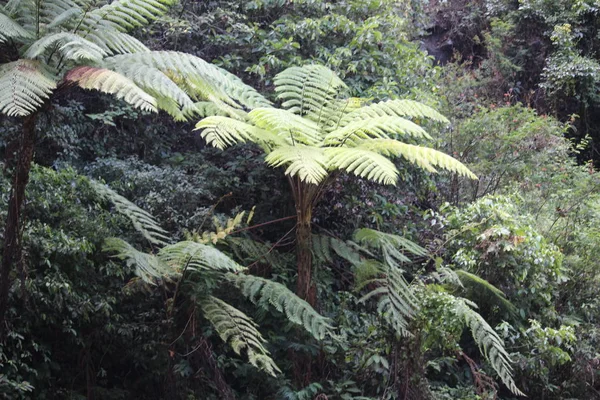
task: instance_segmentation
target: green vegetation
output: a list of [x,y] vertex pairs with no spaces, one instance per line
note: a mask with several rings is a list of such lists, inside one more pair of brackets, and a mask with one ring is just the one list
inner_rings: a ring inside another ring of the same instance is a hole
[[0,397],[10,399],[439,400],[600,399],[600,181],[598,173],[600,50],[597,3],[591,1],[533,0],[513,1],[267,0],[194,2],[163,0],[9,0],[0,3],[0,92],[1,128],[0,223],[2,254],[0,274]]

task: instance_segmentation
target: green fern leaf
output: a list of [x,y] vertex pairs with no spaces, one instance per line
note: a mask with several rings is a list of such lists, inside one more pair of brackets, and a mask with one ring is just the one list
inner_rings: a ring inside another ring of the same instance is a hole
[[114,94],[115,96],[124,100],[128,103],[143,110],[157,112],[157,104],[156,99],[149,95],[132,81],[126,77],[116,72],[107,69],[84,66],[74,68],[65,76],[65,80],[77,83],[81,87],[85,89],[94,89],[105,93]]
[[215,116],[203,119],[196,125],[196,129],[201,131],[201,136],[210,144],[217,148],[222,149],[239,143],[243,143],[248,141],[258,143],[268,147],[272,144],[283,145],[287,142],[280,137],[268,131],[259,128],[242,121],[220,116]]
[[469,302],[465,299],[455,298],[453,310],[457,317],[461,318],[470,329],[474,339],[480,348],[481,352],[485,355],[490,364],[498,374],[502,381],[514,395],[525,396],[517,387],[512,377],[512,369],[510,363],[510,358],[504,347],[503,341],[489,324],[475,311],[470,307],[476,307],[473,303]]
[[143,235],[149,242],[156,244],[165,244],[168,239],[164,231],[149,213],[143,210],[105,185],[99,183],[91,179],[90,183],[95,192],[102,198],[114,204],[118,212],[128,217],[131,221],[135,229]]
[[107,55],[105,51],[95,44],[75,34],[67,32],[62,32],[45,36],[33,43],[25,53],[24,57],[32,59],[44,56],[48,52],[52,52],[56,48],[63,59],[78,61],[84,60],[91,61],[100,61],[103,57]]
[[473,179],[477,179],[476,175],[471,172],[466,166],[455,159],[439,151],[430,148],[403,143],[392,139],[372,139],[367,141],[362,142],[355,147],[358,149],[364,149],[388,156],[398,157],[400,156],[412,163],[430,172],[437,172],[435,166]]
[[324,317],[319,314],[305,301],[300,298],[282,284],[251,275],[239,274],[227,274],[228,280],[241,290],[242,294],[254,303],[267,308],[271,306],[280,312],[285,314],[289,321],[301,326],[318,340],[324,339],[327,334],[332,335],[332,327],[329,319]]
[[163,279],[169,279],[178,275],[179,271],[172,269],[160,259],[153,255],[138,251],[125,241],[117,238],[109,238],[104,241],[103,251],[111,253],[117,253],[113,256],[126,261],[128,266],[134,268],[136,275],[140,277],[144,282],[154,285],[156,280]]
[[414,123],[401,117],[389,116],[362,119],[351,122],[343,127],[329,133],[324,139],[324,143],[331,146],[346,145],[351,146],[356,145],[365,139],[376,138],[390,139],[391,138],[397,138],[401,136],[409,136],[417,138],[421,138],[432,139],[430,135],[422,128]]
[[436,121],[446,124],[450,123],[448,119],[432,108],[421,103],[411,100],[389,100],[362,107],[344,117],[344,123],[348,123],[360,119],[387,116],[393,116],[430,119]]
[[327,159],[322,149],[308,146],[299,145],[295,146],[282,146],[278,147],[266,156],[265,160],[267,164],[273,167],[287,166],[285,174],[289,176],[297,176],[303,181],[316,185],[322,182],[327,177]]
[[284,100],[282,107],[287,110],[299,116],[305,116],[314,122],[318,123],[324,121],[331,111],[329,107],[335,98],[342,92],[347,92],[347,87],[343,81],[331,70],[321,65],[307,65],[300,67],[291,67],[278,74],[274,79],[275,89],[280,100]]
[[9,116],[25,116],[30,114],[39,108],[50,95],[56,87],[56,78],[38,61],[22,59],[17,61],[0,65],[0,111]]
[[182,269],[188,269],[205,271],[226,272],[239,272],[246,269],[238,264],[229,257],[214,247],[191,241],[183,241],[174,244],[165,246],[159,251],[158,256],[164,263]]
[[251,111],[248,116],[253,123],[259,128],[271,131],[284,138],[289,138],[292,142],[312,146],[318,146],[322,141],[320,129],[318,125],[312,121],[294,114],[286,110],[274,108],[259,108]]
[[31,33],[23,28],[23,27],[8,16],[0,12],[0,43],[3,43],[10,39],[16,39],[23,38],[27,39],[32,37]]
[[209,296],[200,303],[205,318],[212,324],[223,341],[229,344],[238,355],[241,355],[242,350],[245,350],[250,363],[254,366],[274,376],[278,373],[281,372],[269,355],[269,353],[264,346],[265,340],[257,329],[257,325],[246,315],[239,310],[219,299]]
[[328,166],[330,170],[340,169],[365,179],[385,184],[395,184],[397,180],[398,172],[395,166],[390,160],[376,152],[371,151],[367,149],[357,148],[333,147],[323,149],[324,153],[328,160]]

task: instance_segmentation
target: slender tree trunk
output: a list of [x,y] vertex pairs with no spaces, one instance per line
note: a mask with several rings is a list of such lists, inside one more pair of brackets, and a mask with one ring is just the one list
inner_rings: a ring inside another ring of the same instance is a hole
[[311,224],[312,214],[312,210],[309,206],[307,209],[298,209],[296,233],[297,245],[297,270],[298,274],[297,287],[297,295],[308,302],[312,306],[316,306],[316,287],[312,278],[312,229]]
[[13,178],[4,235],[4,247],[0,273],[0,335],[4,336],[5,319],[8,303],[11,278],[10,273],[14,266],[19,262],[21,255],[21,237],[20,214],[24,201],[25,193],[25,189],[28,182],[34,150],[35,126],[36,114],[31,114],[23,121],[23,129],[21,139],[16,158],[16,164],[13,173]]

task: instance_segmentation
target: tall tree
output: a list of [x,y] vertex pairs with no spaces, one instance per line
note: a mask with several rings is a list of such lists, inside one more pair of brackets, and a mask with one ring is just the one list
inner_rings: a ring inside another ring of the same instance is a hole
[[[141,109],[152,111],[165,110],[177,120],[184,120],[194,116],[203,116],[216,111],[233,117],[241,107],[267,106],[268,102],[254,90],[246,86],[236,77],[196,57],[177,52],[153,51],[125,32],[147,24],[163,14],[175,0],[121,0],[99,3],[93,0],[11,0],[0,9],[0,50],[2,63],[0,67],[0,109],[3,114],[21,119],[21,135],[15,139],[16,156],[12,172],[12,183],[7,220],[5,226],[3,255],[0,273],[0,321],[4,320],[13,266],[21,264],[20,216],[34,152],[36,117],[57,93],[74,85],[111,94]],[[12,155],[8,153],[6,159],[10,160]]]
[[297,268],[298,272],[297,294],[314,306],[317,299],[312,274],[311,223],[313,210],[324,191],[334,178],[336,171],[343,171],[384,184],[396,184],[398,171],[390,158],[399,157],[428,171],[436,172],[436,167],[452,171],[472,178],[476,177],[465,166],[450,156],[430,148],[407,142],[431,138],[424,129],[407,118],[426,118],[445,123],[447,119],[428,106],[409,100],[390,100],[367,105],[365,100],[350,97],[348,88],[336,74],[327,68],[319,65],[289,68],[276,76],[274,83],[282,108],[264,107],[257,108],[248,113],[246,122],[224,116],[211,116],[197,123],[203,137],[212,145],[221,149],[242,142],[255,142],[265,151],[267,164],[274,167],[285,166],[296,207]]

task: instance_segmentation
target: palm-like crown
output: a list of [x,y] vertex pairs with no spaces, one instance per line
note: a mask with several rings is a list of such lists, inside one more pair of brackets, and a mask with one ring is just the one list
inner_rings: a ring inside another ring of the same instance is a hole
[[174,0],[119,0],[110,2],[90,0],[9,0],[4,7],[0,6],[0,49],[5,54],[19,54],[0,65],[0,112],[12,116],[26,116],[36,111],[50,96],[57,87],[71,82],[87,89],[93,89],[112,94],[139,108],[154,111],[162,108],[178,120],[214,112],[218,109],[232,116],[242,106],[252,108],[269,104],[264,98],[233,75],[196,57],[178,52],[152,51],[126,32],[131,29],[145,25],[165,13]]
[[282,101],[282,108],[262,107],[253,109],[244,120],[223,116],[214,116],[203,119],[196,126],[207,141],[216,147],[223,148],[242,142],[256,142],[267,152],[266,162],[273,167],[285,166],[287,175],[297,177],[304,182],[317,185],[324,181],[331,171],[342,170],[370,180],[386,184],[393,184],[397,181],[398,173],[396,166],[389,160],[393,157],[401,157],[431,172],[436,172],[437,168],[446,169],[471,178],[477,178],[465,166],[450,156],[430,148],[408,143],[401,139],[415,140],[432,139],[424,129],[410,120],[425,118],[445,123],[449,123],[446,118],[431,108],[416,101],[404,100],[391,100],[365,105],[363,100],[348,96],[348,88],[335,73],[325,67],[317,65],[290,68],[277,75],[274,81],[278,99]]

